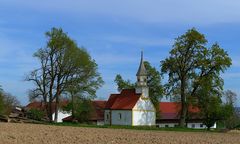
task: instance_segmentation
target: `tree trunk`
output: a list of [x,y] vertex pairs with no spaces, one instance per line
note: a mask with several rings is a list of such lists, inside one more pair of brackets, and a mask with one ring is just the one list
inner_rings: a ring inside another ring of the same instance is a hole
[[72,122],[75,118],[74,109],[74,97],[73,93],[71,93],[72,101]]
[[58,87],[57,90],[56,96],[55,107],[55,113],[54,122],[57,122],[58,118],[58,111],[59,101],[60,93],[59,95],[60,91],[59,93],[60,89]]
[[186,125],[186,120],[187,106],[186,100],[185,87],[186,83],[185,78],[182,78],[181,81],[181,108],[180,119],[179,126],[181,127],[185,127]]
[[52,117],[52,101],[49,101],[47,105],[48,105],[48,114],[49,122],[52,122],[53,118]]

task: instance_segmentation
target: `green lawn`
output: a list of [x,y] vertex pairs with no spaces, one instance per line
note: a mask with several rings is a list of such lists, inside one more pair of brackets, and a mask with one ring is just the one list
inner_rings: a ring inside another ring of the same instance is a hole
[[61,126],[65,126],[80,127],[97,128],[103,128],[120,129],[127,129],[140,130],[144,130],[161,131],[171,131],[188,132],[220,132],[220,130],[219,129],[208,131],[205,129],[199,129],[183,128],[179,127],[169,128],[158,128],[154,126],[155,127],[151,126],[117,126],[113,125],[115,126],[105,125],[101,126],[89,124],[70,123],[53,123],[49,125]]

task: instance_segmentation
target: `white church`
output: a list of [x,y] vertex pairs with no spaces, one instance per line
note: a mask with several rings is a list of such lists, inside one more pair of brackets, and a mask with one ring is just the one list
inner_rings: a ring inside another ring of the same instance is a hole
[[137,87],[134,89],[123,89],[120,94],[111,94],[107,102],[106,103],[104,114],[104,122],[105,124],[114,125],[127,125],[138,126],[149,125],[147,126],[155,125],[156,121],[156,111],[154,106],[149,97],[149,89],[147,85],[147,73],[144,64],[143,57],[143,53],[141,53],[141,60],[139,68],[137,74],[136,73],[137,79]]

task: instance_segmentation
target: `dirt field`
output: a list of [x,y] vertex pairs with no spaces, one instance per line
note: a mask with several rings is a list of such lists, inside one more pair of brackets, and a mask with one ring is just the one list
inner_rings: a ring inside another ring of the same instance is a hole
[[127,144],[131,143],[136,144],[195,144],[236,144],[240,143],[240,133],[236,132],[224,133],[215,133],[193,132],[180,132],[146,131],[135,130],[113,129],[89,128],[72,127],[50,126],[44,125],[22,124],[4,123],[0,123],[0,144],[20,144],[24,143],[31,144],[65,144],[69,143],[84,144]]

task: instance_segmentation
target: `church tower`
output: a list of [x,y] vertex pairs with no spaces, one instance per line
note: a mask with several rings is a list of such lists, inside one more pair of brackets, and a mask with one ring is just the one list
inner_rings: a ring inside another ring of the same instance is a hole
[[141,52],[141,59],[139,67],[136,75],[137,77],[137,82],[136,93],[141,93],[142,95],[142,97],[147,98],[149,97],[149,89],[147,85],[147,73],[146,69],[144,65],[143,56],[143,52]]

